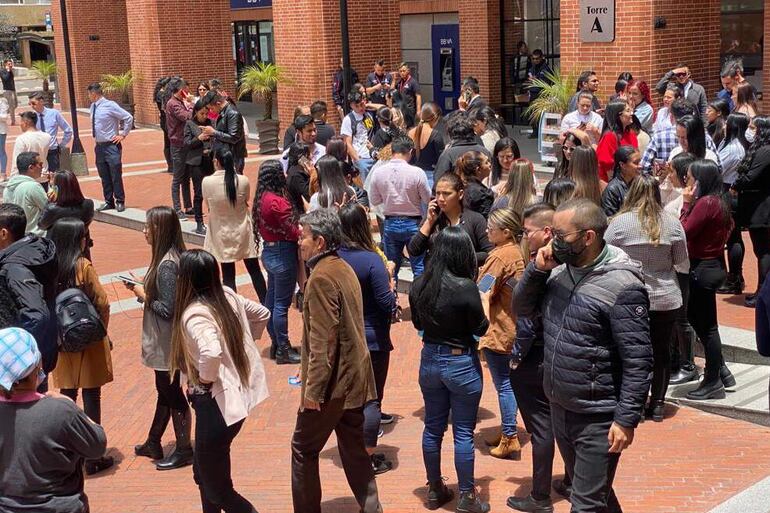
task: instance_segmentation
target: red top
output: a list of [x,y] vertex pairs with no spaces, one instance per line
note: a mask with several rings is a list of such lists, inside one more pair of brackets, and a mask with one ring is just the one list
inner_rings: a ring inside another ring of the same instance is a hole
[[614,155],[617,149],[622,145],[629,145],[638,149],[638,142],[636,133],[631,130],[626,130],[618,143],[618,137],[616,133],[611,131],[605,132],[601,137],[596,150],[598,160],[599,176],[600,180],[607,182],[611,179],[614,166]]
[[726,224],[724,220],[722,208],[718,197],[712,195],[697,199],[691,211],[690,204],[684,203],[680,218],[686,234],[688,253],[690,259],[711,259],[722,258],[725,244],[733,227],[732,218]]
[[298,242],[300,234],[300,229],[298,225],[294,220],[291,204],[288,199],[272,192],[266,192],[261,196],[260,211],[260,220],[259,233],[263,240],[267,242],[289,241]]

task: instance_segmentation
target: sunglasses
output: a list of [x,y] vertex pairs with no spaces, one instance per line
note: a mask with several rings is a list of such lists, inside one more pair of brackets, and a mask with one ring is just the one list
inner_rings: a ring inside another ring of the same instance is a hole
[[680,72],[675,74],[676,77],[681,78],[687,77],[688,73],[684,72]]

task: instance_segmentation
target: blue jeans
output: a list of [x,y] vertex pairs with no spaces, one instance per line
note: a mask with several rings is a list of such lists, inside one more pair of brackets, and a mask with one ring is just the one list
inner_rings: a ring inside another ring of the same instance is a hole
[[267,329],[274,347],[281,348],[289,345],[288,328],[288,311],[290,307],[297,279],[298,247],[296,242],[281,241],[277,242],[265,242],[262,254],[262,260],[268,276],[267,291],[265,305],[272,313],[267,325]]
[[370,158],[362,158],[355,162],[354,161],[354,165],[359,171],[362,182],[365,181],[367,175],[369,171],[374,165],[374,160]]
[[[395,263],[395,267],[394,276],[397,282],[398,275],[403,259],[403,249],[408,244],[411,239],[419,230],[419,220],[400,216],[398,217],[386,217],[383,226],[383,234],[382,238],[385,254],[387,259]],[[424,255],[418,256],[410,256],[409,258],[412,271],[415,277],[422,275],[424,268]]]
[[7,155],[5,146],[6,142],[7,134],[0,134],[0,171],[4,177],[7,173]]
[[507,436],[511,436],[516,435],[517,402],[512,387],[510,377],[510,355],[499,353],[484,347],[484,355],[496,390],[498,394],[498,399],[501,415],[502,433]]
[[429,482],[441,480],[441,444],[447,427],[450,411],[453,419],[454,458],[460,492],[468,492],[474,490],[474,444],[473,439],[479,405],[483,388],[483,380],[478,353],[474,350],[466,350],[462,355],[451,355],[452,347],[434,344],[424,344],[421,355],[419,382],[425,403],[424,428],[422,443],[423,457]]

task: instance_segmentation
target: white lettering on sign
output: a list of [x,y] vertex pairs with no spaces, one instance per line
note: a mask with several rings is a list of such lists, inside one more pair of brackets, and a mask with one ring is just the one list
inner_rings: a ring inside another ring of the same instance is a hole
[[580,41],[590,43],[612,42],[615,38],[615,0],[580,0],[579,18],[580,24]]
[[452,45],[453,43],[453,42],[452,38],[445,38],[447,39],[442,38],[441,40],[440,38],[440,45]]

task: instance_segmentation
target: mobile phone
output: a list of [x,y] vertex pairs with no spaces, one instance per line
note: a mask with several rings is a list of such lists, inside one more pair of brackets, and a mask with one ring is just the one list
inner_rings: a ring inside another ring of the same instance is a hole
[[480,292],[485,293],[489,292],[495,283],[496,279],[493,275],[487,273],[480,279],[477,285]]
[[143,282],[135,279],[131,277],[123,275],[118,275],[118,279],[125,283],[136,285],[143,286]]

